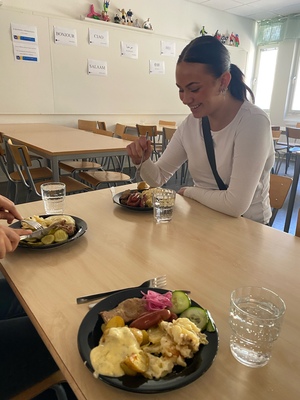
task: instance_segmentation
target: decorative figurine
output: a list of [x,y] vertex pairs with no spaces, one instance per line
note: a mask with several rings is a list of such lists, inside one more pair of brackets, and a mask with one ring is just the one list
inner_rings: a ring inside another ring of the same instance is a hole
[[127,23],[130,25],[134,24],[133,23],[133,13],[131,9],[129,9],[126,14],[127,18]]
[[235,46],[238,47],[240,43],[239,36],[237,33],[235,36]]
[[144,20],[143,27],[144,29],[153,30],[152,25],[150,21],[150,18],[148,18],[145,22]]
[[117,14],[116,14],[114,18],[114,23],[120,24],[121,20],[120,16]]
[[103,9],[104,13],[106,13],[107,14],[110,3],[110,0],[108,1],[104,1],[103,4]]
[[221,35],[218,30],[215,32],[214,38],[215,36],[220,42],[221,40]]
[[125,25],[126,23],[126,12],[124,8],[122,9],[118,9],[119,12],[121,12],[121,23]]
[[141,28],[138,18],[137,20],[136,18],[133,24],[134,27]]
[[200,31],[200,35],[203,36],[205,36],[207,33],[206,29],[205,31],[205,27],[204,25]]
[[234,45],[235,40],[235,36],[233,32],[231,32],[229,39],[229,41],[230,45]]
[[95,12],[94,6],[93,3],[90,7],[90,13],[87,14],[87,17],[95,19],[97,19],[101,20],[102,18],[102,13],[99,13]]
[[222,33],[221,38],[220,40],[222,44],[226,44],[227,40],[228,40],[228,36],[227,36],[223,34]]

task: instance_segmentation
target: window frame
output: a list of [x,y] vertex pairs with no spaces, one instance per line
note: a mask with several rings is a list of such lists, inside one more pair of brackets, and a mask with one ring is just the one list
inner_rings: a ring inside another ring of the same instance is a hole
[[[292,105],[295,93],[297,79],[300,79],[300,41],[298,38],[296,43],[292,62],[291,66],[289,82],[288,89],[286,105],[285,110],[285,120],[300,120],[300,110],[292,110]],[[300,91],[300,85],[299,88]]]

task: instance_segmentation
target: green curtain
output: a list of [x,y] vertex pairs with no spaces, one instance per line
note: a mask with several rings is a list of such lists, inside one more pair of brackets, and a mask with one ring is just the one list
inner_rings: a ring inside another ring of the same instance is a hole
[[257,41],[257,45],[264,45],[283,41],[289,39],[296,39],[300,38],[300,14],[292,15],[286,17],[277,18],[269,20],[266,20],[258,22]]

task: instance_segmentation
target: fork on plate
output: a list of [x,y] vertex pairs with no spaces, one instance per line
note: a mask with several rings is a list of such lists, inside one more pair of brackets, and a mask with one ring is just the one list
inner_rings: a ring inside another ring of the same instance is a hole
[[44,227],[38,222],[34,220],[28,219],[29,220],[25,219],[24,220],[20,221],[25,223],[27,224],[31,227],[37,231],[42,230]]
[[[146,287],[153,288],[161,288],[165,287],[167,283],[166,276],[167,275],[162,275],[164,276],[159,276],[148,280],[144,282],[140,285],[132,288]],[[77,304],[81,304],[86,303],[92,300],[99,299],[107,296],[121,291],[125,289],[119,289],[117,290],[116,290],[89,295],[80,297],[76,299]]]

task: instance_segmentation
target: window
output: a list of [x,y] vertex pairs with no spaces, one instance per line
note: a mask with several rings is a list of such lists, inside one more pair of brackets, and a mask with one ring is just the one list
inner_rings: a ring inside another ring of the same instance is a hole
[[291,74],[291,78],[289,88],[287,106],[287,117],[293,119],[300,118],[300,44],[299,39],[296,48],[294,60],[292,65]]
[[255,104],[261,108],[268,111],[270,108],[275,72],[277,58],[278,48],[273,46],[273,47],[264,46],[259,48],[258,60],[257,64],[256,73],[256,77],[254,83]]

